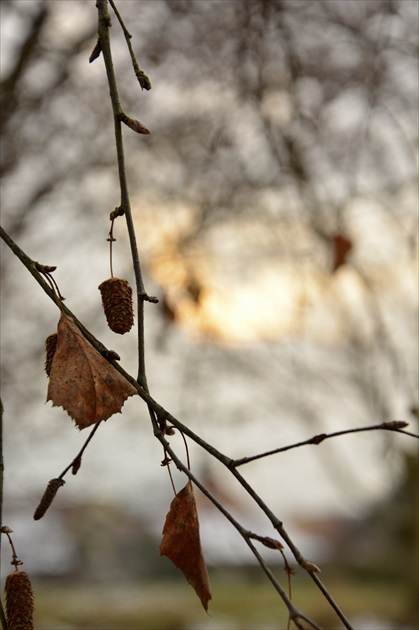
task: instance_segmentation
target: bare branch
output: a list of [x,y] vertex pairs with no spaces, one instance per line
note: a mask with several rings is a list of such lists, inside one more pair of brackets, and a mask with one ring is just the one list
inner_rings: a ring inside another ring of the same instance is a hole
[[395,420],[384,422],[379,424],[343,430],[327,434],[326,433],[318,434],[306,440],[267,451],[256,455],[244,457],[231,462],[230,466],[237,467],[256,460],[303,446],[308,445],[318,445],[327,439],[344,435],[379,430],[385,430],[399,433],[419,439],[419,435],[403,430],[403,428],[409,426],[408,422]]
[[[114,360],[110,360],[114,366],[136,389],[141,398],[147,403],[153,427],[154,433],[179,468],[213,501],[207,490],[183,464],[176,455],[165,438],[161,426],[168,421],[228,468],[240,484],[265,514],[283,539],[302,568],[308,572],[348,630],[353,630],[349,622],[317,575],[308,569],[309,564],[292,540],[280,521],[251,486],[236,469],[234,460],[219,451],[196,434],[155,401],[145,389]],[[35,264],[14,242],[0,226],[0,235],[25,265],[52,300],[57,304],[57,298],[36,268]],[[93,336],[79,321],[68,308],[60,303],[59,307],[72,318],[83,334],[98,351],[105,355],[109,352],[104,345]],[[217,502],[216,507],[231,521],[226,515],[227,510]]]

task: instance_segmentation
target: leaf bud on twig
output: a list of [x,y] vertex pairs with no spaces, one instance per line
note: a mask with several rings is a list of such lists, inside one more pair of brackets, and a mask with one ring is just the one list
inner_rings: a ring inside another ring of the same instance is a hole
[[82,463],[82,458],[81,456],[77,456],[73,461],[71,470],[73,475],[76,475],[80,468]]
[[99,39],[98,39],[90,55],[89,59],[89,63],[91,63],[100,56],[102,49],[101,44]]
[[388,421],[383,423],[383,427],[389,430],[396,430],[406,428],[409,424],[408,422],[400,420],[394,420],[392,421]]
[[146,135],[150,134],[150,131],[137,120],[133,119],[129,117],[125,114],[120,114],[120,120],[130,128],[137,133]]

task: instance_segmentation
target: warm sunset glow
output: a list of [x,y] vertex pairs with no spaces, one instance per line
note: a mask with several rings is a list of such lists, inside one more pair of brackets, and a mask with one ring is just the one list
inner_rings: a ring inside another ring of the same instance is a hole
[[[209,338],[222,343],[235,344],[279,339],[285,337],[308,337],[320,343],[334,343],[342,341],[348,333],[348,327],[359,324],[366,340],[370,334],[366,306],[368,289],[358,273],[351,265],[344,265],[333,273],[324,266],[302,265],[301,261],[266,255],[264,260],[255,262],[252,257],[258,255],[258,247],[274,248],[278,234],[274,231],[285,227],[274,228],[254,219],[226,223],[205,234],[203,242],[186,239],[193,229],[194,213],[192,209],[182,206],[174,206],[160,213],[154,204],[149,204],[146,211],[142,208],[142,232],[148,235],[141,245],[146,254],[148,272],[164,293],[165,298],[176,312],[176,322],[191,334]],[[395,288],[412,294],[412,265],[402,262],[378,268],[375,283],[382,293],[390,293]],[[309,248],[311,236],[299,229],[298,237],[305,246]],[[289,239],[296,237],[294,232]]]

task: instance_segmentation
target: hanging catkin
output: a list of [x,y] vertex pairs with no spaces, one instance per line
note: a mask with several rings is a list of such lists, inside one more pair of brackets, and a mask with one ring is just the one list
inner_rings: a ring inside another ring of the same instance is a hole
[[23,571],[16,570],[6,577],[5,586],[6,612],[8,626],[8,630],[34,630],[33,616],[34,612],[33,593],[29,575]]
[[33,515],[34,520],[38,520],[42,518],[50,506],[57,493],[59,488],[65,484],[64,480],[60,478],[54,478],[49,481],[47,486],[38,506],[35,511],[34,516]]
[[120,334],[126,334],[131,328],[134,321],[132,298],[132,290],[127,280],[118,278],[110,278],[99,285],[99,289],[101,293],[103,306],[108,325],[113,332]]
[[45,344],[45,351],[46,355],[45,362],[45,372],[49,378],[51,371],[52,363],[56,349],[58,336],[56,332],[47,337]]

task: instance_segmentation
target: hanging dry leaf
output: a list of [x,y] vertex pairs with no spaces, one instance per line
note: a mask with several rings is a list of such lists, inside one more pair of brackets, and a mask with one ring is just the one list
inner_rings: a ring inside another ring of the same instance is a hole
[[106,420],[115,413],[120,412],[125,400],[129,397],[137,393],[136,389],[88,342],[71,318],[62,313],[58,326],[58,336],[56,349],[52,363],[49,381],[47,400],[51,400],[54,406],[62,406],[75,421],[79,429],[83,429],[101,420]]
[[332,269],[332,272],[334,272],[343,265],[347,262],[347,258],[353,246],[351,241],[347,238],[340,234],[335,234],[332,238],[333,253],[334,257]]
[[198,515],[191,481],[188,481],[187,485],[176,495],[171,504],[169,513],[167,515],[163,531],[163,536],[160,548],[161,555],[166,555],[183,573],[188,581],[194,588],[206,612],[208,608],[208,601],[212,598],[207,570],[203,556],[200,540]]

